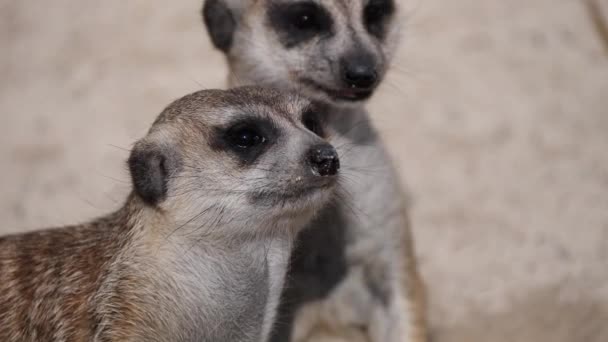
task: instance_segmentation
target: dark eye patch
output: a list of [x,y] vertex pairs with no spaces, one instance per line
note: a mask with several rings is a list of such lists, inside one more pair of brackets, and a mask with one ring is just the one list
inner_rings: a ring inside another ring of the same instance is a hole
[[332,25],[332,21],[328,12],[316,3],[305,1],[292,3],[274,3],[269,9],[267,17],[269,24],[277,33],[283,45],[287,48],[294,47],[319,35],[331,33]]
[[231,154],[243,165],[251,165],[277,140],[279,130],[270,120],[254,117],[245,117],[237,120],[223,127],[216,127],[210,144],[213,149]]
[[395,11],[395,8],[393,0],[370,0],[363,12],[363,19],[366,29],[373,35],[381,39],[383,39],[386,33],[386,27],[388,21]]

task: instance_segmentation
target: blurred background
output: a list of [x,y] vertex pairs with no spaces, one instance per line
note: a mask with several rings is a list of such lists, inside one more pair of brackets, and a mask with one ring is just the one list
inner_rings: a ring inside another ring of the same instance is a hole
[[[401,0],[404,10],[402,47],[389,76],[369,107],[385,139],[411,196],[411,212],[421,269],[429,288],[434,342],[497,341],[556,341],[608,341],[608,110],[608,34],[601,27],[608,19],[608,0],[598,0],[593,10],[582,0]],[[212,49],[199,16],[202,0],[167,1],[155,0],[55,0],[51,2],[0,0],[0,234],[82,221],[120,207],[130,185],[125,163],[131,143],[143,136],[153,120],[171,100],[201,88],[224,87],[226,68],[221,55]]]

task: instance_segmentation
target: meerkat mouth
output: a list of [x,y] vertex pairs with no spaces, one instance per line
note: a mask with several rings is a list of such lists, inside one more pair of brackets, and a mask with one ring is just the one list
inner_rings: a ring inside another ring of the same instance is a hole
[[319,182],[308,186],[296,187],[291,187],[283,191],[263,191],[252,193],[250,196],[252,202],[265,205],[266,206],[273,206],[288,203],[299,202],[306,200],[332,188],[335,182],[331,181],[326,181],[324,182]]
[[304,85],[317,91],[320,91],[324,93],[334,100],[339,101],[346,101],[353,102],[366,100],[372,96],[374,89],[368,89],[348,88],[346,87],[337,89],[328,87],[323,85],[308,78],[305,78],[300,80]]
[[323,183],[317,184],[306,187],[304,187],[297,189],[291,189],[287,192],[282,195],[285,199],[295,199],[295,200],[304,198],[309,196],[319,191],[323,191],[331,187],[334,184],[329,182],[325,182]]

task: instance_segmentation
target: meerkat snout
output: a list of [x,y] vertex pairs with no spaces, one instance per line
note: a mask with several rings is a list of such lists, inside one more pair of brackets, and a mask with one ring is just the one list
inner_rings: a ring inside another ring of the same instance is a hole
[[336,175],[340,167],[339,157],[335,149],[330,144],[324,144],[313,147],[309,152],[309,160],[313,173],[323,177],[327,177]]
[[346,86],[358,90],[371,92],[376,85],[378,80],[378,75],[376,59],[371,54],[363,52],[357,52],[348,55],[340,59],[341,68],[340,66],[341,77]]

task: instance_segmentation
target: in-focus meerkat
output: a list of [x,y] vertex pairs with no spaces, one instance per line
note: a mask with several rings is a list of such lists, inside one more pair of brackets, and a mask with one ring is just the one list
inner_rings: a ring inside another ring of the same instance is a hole
[[85,224],[0,238],[0,342],[35,341],[263,341],[267,339],[274,317],[295,235],[332,196],[340,163],[335,149],[320,137],[323,133],[317,110],[310,102],[295,95],[262,88],[248,87],[227,91],[213,90],[201,91],[181,98],[166,108],[154,123],[147,136],[135,144],[128,162],[134,188],[123,207],[114,213]]
[[205,0],[202,12],[203,18],[214,45],[226,55],[230,70],[229,85],[265,83],[280,87],[295,89],[332,107],[326,119],[332,132],[331,142],[337,147],[345,173],[349,178],[345,186],[345,201],[339,211],[327,209],[300,235],[294,252],[273,341],[286,341],[290,335],[293,341],[350,340],[360,339],[381,342],[426,340],[425,303],[422,283],[418,274],[400,183],[387,153],[364,107],[364,103],[372,94],[385,75],[399,40],[398,5],[394,0]]

